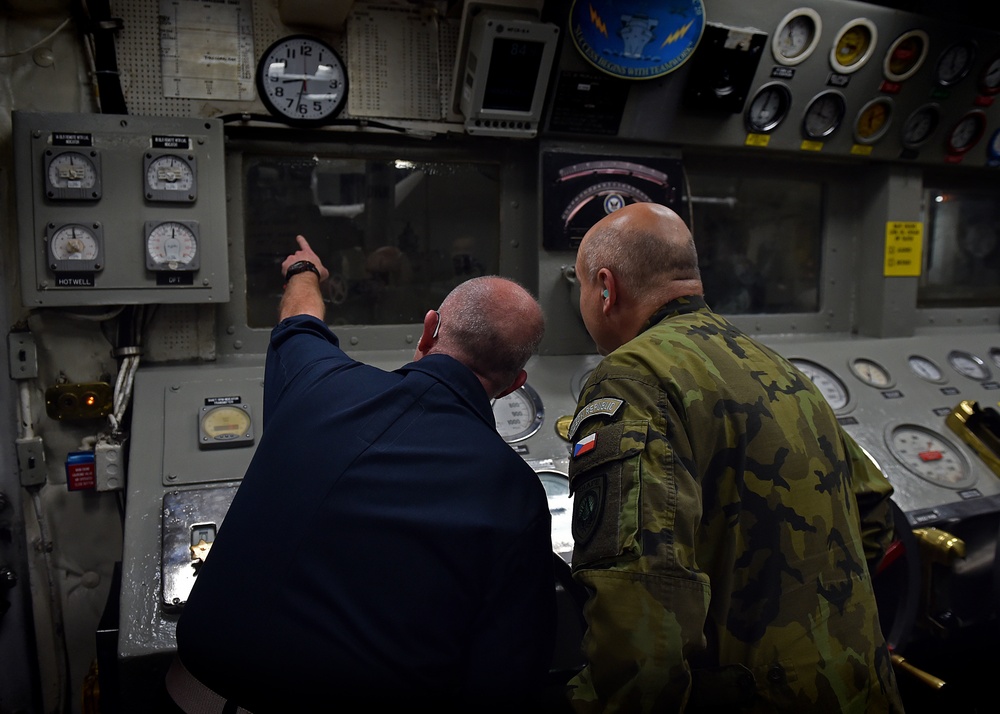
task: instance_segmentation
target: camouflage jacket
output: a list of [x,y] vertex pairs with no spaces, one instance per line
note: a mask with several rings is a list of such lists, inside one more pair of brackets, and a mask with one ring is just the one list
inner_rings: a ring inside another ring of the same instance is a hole
[[902,707],[880,624],[869,570],[892,540],[891,485],[839,424],[820,392],[793,365],[707,308],[701,297],[687,297],[664,305],[637,337],[605,358],[585,384],[571,432],[575,452],[569,467],[573,494],[574,578],[589,590],[584,647],[588,664],[570,683],[569,695],[576,712],[900,712]]

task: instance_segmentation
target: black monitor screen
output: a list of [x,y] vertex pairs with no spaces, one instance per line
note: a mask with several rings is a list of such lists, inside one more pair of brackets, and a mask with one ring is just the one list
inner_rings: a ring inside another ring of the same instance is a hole
[[495,38],[483,98],[483,110],[495,110],[527,112],[531,111],[544,45],[540,42]]

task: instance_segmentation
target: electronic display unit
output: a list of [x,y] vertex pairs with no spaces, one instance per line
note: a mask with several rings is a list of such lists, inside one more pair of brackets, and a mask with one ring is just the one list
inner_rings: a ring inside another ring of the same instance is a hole
[[493,10],[480,12],[472,21],[461,91],[460,108],[466,120],[465,127],[468,134],[533,138],[537,133],[550,71],[555,54],[559,31],[557,25]]

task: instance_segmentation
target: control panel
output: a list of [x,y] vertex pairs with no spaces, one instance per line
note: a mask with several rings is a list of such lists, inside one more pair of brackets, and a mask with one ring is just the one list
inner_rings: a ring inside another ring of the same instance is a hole
[[226,302],[229,296],[222,125],[219,120],[108,115],[13,112],[13,120],[22,301],[27,307],[120,304]]

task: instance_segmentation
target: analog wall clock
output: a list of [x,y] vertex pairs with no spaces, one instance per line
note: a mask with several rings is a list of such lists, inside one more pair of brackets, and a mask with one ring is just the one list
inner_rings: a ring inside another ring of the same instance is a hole
[[291,35],[278,40],[265,50],[259,61],[256,73],[256,84],[261,102],[271,114],[289,123],[304,126],[319,126],[335,118],[344,108],[348,92],[348,80],[346,68],[340,56],[330,45],[315,37],[307,35]]

